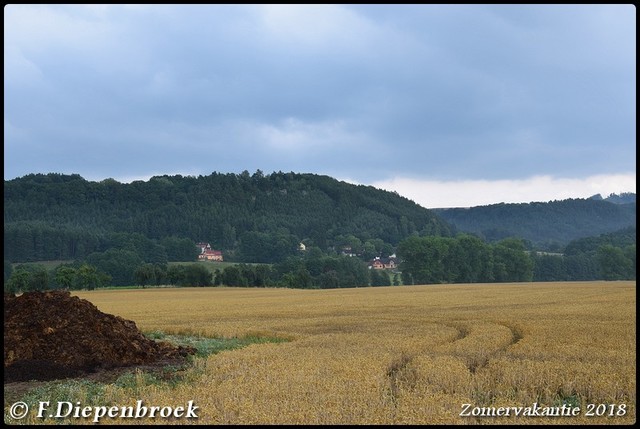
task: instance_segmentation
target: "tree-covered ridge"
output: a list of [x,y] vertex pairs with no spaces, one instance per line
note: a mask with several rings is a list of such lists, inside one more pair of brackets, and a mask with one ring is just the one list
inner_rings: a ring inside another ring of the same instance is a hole
[[603,198],[601,194],[596,194],[589,198],[591,199],[602,200],[617,204],[628,204],[636,202],[636,193],[624,192],[620,194],[610,194],[607,198]]
[[636,225],[636,203],[617,204],[604,200],[590,199],[570,199],[559,201],[506,204],[505,203],[467,208],[436,209],[432,210],[460,231],[472,233],[492,242],[498,241],[508,237],[519,237],[529,241],[537,248],[557,251],[574,239],[600,235]]
[[256,251],[249,243],[261,243],[271,251],[286,254],[302,240],[322,249],[343,245],[346,237],[356,238],[361,241],[379,239],[394,246],[410,234],[451,236],[450,226],[432,212],[397,194],[362,185],[353,185],[322,175],[279,172],[265,175],[258,170],[252,175],[246,171],[240,174],[213,173],[207,176],[156,176],[146,181],[135,181],[128,184],[109,179],[98,182],[87,181],[78,175],[50,174],[32,174],[4,182],[4,242],[5,258],[12,261],[83,258],[94,251],[105,251],[113,233],[140,234],[150,240],[185,239],[210,242],[213,247],[233,252]]

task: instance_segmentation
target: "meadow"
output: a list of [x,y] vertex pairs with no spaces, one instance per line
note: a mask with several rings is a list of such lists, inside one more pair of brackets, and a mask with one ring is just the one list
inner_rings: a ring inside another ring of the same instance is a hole
[[[181,383],[147,383],[139,372],[131,384],[106,386],[100,396],[103,405],[134,406],[137,399],[158,406],[180,406],[192,401],[198,406],[198,420],[102,420],[107,423],[244,424],[630,424],[636,421],[636,282],[589,282],[432,285],[323,290],[232,288],[172,288],[73,292],[93,303],[102,311],[133,320],[144,333],[159,332],[179,336],[227,338],[259,337],[278,338],[287,341],[257,343],[196,359]],[[535,406],[546,408],[546,413],[579,409],[568,416],[535,416]],[[50,422],[29,417],[24,423]],[[90,394],[81,391],[78,402]],[[87,423],[76,418],[67,423]]]

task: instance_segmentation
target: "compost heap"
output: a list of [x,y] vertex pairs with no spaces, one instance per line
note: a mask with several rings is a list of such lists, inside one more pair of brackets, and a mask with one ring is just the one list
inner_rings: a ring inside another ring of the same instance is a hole
[[70,295],[68,291],[51,291],[47,292],[28,292],[18,296],[4,294],[4,382],[36,380],[50,380],[81,376],[98,370],[129,366],[182,362],[187,355],[195,353],[195,349],[172,345],[165,342],[157,342],[147,338],[140,332],[133,321],[101,312],[90,302]]

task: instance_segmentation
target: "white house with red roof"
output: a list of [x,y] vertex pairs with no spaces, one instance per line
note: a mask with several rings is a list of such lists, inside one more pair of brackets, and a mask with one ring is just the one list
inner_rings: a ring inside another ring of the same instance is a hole
[[222,262],[223,260],[223,256],[221,251],[212,249],[209,243],[201,242],[196,245],[200,250],[200,254],[198,256],[198,260],[206,260]]

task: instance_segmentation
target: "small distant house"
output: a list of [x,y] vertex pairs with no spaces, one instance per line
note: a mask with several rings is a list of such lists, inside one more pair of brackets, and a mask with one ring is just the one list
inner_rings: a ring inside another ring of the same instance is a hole
[[222,262],[223,260],[223,256],[221,251],[212,249],[209,243],[202,242],[197,244],[197,246],[200,250],[200,254],[198,256],[198,260],[206,260]]
[[396,258],[392,257],[388,257],[390,258],[383,258],[381,259],[383,262],[385,270],[386,269],[395,269],[397,266],[397,262]]
[[380,269],[384,269],[384,265],[380,259],[381,258],[375,258],[374,260],[370,261],[369,266],[370,269],[374,269],[378,270]]
[[391,257],[385,258],[377,257],[369,262],[369,269],[395,269],[397,266],[397,260],[395,257]]
[[306,247],[304,243],[300,242],[298,246],[298,250],[302,252],[306,251]]

